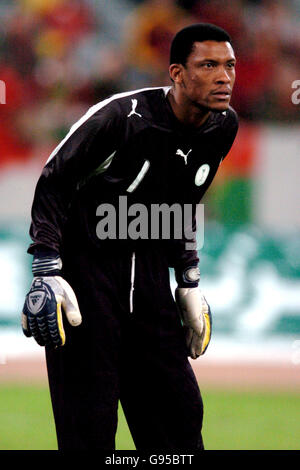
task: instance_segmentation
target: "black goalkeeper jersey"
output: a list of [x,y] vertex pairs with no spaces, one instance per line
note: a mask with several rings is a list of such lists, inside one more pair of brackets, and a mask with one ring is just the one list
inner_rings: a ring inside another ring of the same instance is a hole
[[[32,221],[30,232],[33,242],[27,250],[31,253],[39,249],[48,249],[61,253],[65,244],[78,233],[82,233],[81,242],[94,245],[95,249],[107,241],[98,239],[96,230],[98,221],[97,210],[101,204],[110,204],[116,208],[121,197],[126,195],[126,204],[130,207],[135,204],[142,204],[146,207],[156,204],[198,204],[213,180],[220,164],[230,150],[238,130],[238,120],[235,111],[231,108],[224,112],[211,112],[207,120],[200,128],[194,129],[182,125],[176,118],[167,99],[169,87],[145,88],[145,89],[117,94],[91,107],[83,117],[71,127],[70,131],[49,157],[37,184],[32,210]],[[183,240],[170,240],[168,244],[170,256],[170,266],[196,265],[198,259],[197,250],[186,250]],[[117,236],[110,248],[126,242]]]

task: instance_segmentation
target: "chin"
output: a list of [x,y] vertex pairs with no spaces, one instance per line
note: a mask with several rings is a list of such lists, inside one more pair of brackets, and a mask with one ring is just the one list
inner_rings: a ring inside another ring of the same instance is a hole
[[228,102],[226,103],[220,103],[213,105],[210,106],[210,110],[216,112],[223,112],[228,110],[230,106],[230,103]]
[[194,101],[193,104],[198,108],[203,111],[203,110],[207,111],[220,112],[220,113],[228,110],[230,106],[230,102],[229,101],[223,102],[200,102]]

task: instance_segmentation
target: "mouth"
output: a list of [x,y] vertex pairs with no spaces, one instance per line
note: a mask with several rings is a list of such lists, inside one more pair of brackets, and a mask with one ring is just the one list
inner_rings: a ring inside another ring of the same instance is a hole
[[231,91],[227,90],[220,90],[210,93],[217,98],[223,100],[225,100],[230,99],[231,95]]

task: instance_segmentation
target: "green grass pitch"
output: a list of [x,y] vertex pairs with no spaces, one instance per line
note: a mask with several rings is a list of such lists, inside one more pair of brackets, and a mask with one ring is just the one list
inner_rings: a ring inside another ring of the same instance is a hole
[[[300,398],[297,393],[281,392],[272,393],[264,392],[246,392],[214,390],[208,390],[202,391],[205,408],[203,434],[206,450],[300,450]],[[0,385],[0,450],[53,450],[57,448],[48,388],[43,386]],[[135,448],[120,406],[119,413],[119,423],[116,441],[117,450],[131,450]]]

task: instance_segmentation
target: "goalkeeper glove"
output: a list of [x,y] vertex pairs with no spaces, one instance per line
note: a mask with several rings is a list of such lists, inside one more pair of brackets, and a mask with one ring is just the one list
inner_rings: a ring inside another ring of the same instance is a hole
[[191,267],[184,272],[183,279],[176,276],[176,277],[179,282],[179,286],[175,290],[175,298],[183,324],[186,330],[186,342],[189,352],[190,358],[195,359],[204,354],[209,344],[211,337],[212,320],[211,315],[210,308],[204,296],[201,291],[197,286],[200,276],[199,270],[195,267]]
[[37,254],[34,258],[32,266],[34,277],[30,290],[26,296],[22,314],[22,325],[23,333],[28,337],[33,336],[37,343],[42,346],[48,345],[56,347],[65,345],[66,337],[63,324],[62,307],[69,323],[73,326],[77,326],[81,324],[82,319],[76,297],[74,292],[68,283],[59,275],[62,265],[61,261],[59,256]]

